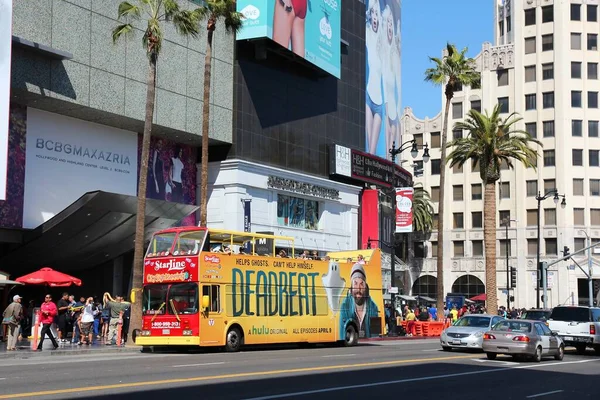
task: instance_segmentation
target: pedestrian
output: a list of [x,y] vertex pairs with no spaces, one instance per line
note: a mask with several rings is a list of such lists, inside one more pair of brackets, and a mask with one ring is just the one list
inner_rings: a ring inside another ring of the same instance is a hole
[[93,337],[92,326],[94,322],[94,305],[93,298],[89,297],[85,302],[83,309],[81,313],[81,324],[80,326],[81,338],[77,345],[87,344],[85,345],[89,345],[93,342]]
[[47,334],[50,339],[56,351],[59,346],[51,331],[51,326],[54,320],[54,318],[58,313],[58,309],[56,305],[52,302],[52,298],[50,294],[45,295],[45,299],[40,308],[40,322],[42,325],[40,336],[40,341],[37,347],[37,351],[42,351],[44,339]]
[[123,301],[123,297],[119,295],[113,300],[111,299],[109,294],[105,292],[104,297],[105,308],[106,306],[110,307],[110,312],[109,331],[107,340],[105,345],[113,345],[117,344],[116,341],[117,331],[118,325],[123,323],[121,313],[125,311],[131,304]]
[[13,302],[4,310],[2,324],[7,326],[8,334],[7,351],[15,351],[19,334],[19,328],[21,320],[23,317],[23,308],[21,304],[21,299],[23,299],[18,295],[13,296],[13,297]]
[[68,324],[69,312],[69,296],[67,292],[64,292],[61,299],[59,300],[57,305],[58,319],[58,338],[60,342],[66,343],[67,341]]

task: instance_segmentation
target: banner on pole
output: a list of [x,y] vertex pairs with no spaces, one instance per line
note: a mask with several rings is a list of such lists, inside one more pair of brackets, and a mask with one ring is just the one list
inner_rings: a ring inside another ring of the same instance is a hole
[[243,202],[244,210],[244,232],[251,232],[251,200],[249,199],[243,199],[242,202]]
[[414,191],[412,187],[405,188],[395,188],[396,196],[396,227],[395,232],[400,233],[413,232],[412,223],[413,219],[412,208],[413,195]]

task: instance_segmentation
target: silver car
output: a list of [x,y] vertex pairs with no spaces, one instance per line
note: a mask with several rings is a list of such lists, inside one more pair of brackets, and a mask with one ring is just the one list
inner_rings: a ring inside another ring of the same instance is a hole
[[495,325],[492,329],[484,334],[483,339],[483,351],[487,353],[487,359],[494,360],[498,354],[512,355],[514,357],[526,357],[532,359],[536,362],[540,362],[544,356],[552,356],[557,360],[562,360],[564,356],[564,344],[560,337],[546,326],[544,322],[533,320],[504,320]]
[[449,351],[456,348],[481,350],[483,342],[483,334],[491,329],[492,326],[505,319],[503,317],[486,314],[470,314],[462,317],[452,325],[443,331],[440,337],[440,343],[444,351]]

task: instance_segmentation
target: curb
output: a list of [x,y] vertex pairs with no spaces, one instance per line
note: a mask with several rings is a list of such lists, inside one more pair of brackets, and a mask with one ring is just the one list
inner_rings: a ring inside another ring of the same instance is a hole
[[436,340],[440,338],[440,336],[412,336],[406,337],[408,336],[389,337],[385,336],[387,337],[380,337],[364,339],[360,339],[360,342],[366,342],[389,341],[401,341],[422,340]]
[[20,359],[43,358],[53,357],[70,356],[93,355],[107,355],[125,353],[137,353],[141,352],[141,347],[123,347],[121,348],[115,348],[92,350],[93,349],[60,350],[62,349],[54,350],[46,350],[38,352],[27,349],[18,350],[13,352],[0,353],[0,360],[11,359]]

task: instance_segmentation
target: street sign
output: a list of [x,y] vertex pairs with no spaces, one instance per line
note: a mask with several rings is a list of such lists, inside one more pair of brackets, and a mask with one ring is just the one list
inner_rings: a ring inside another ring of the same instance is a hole
[[398,287],[390,287],[389,289],[389,293],[392,294],[398,294],[399,292],[399,291]]

